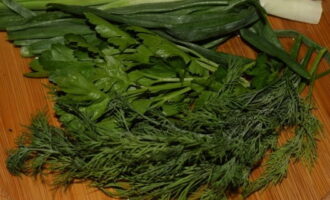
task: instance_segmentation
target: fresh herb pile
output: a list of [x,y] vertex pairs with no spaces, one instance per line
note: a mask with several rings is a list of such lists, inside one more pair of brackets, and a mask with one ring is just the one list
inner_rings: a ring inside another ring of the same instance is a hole
[[[87,181],[110,196],[142,200],[149,199],[192,199],[215,200],[225,199],[233,193],[240,193],[244,197],[271,184],[279,183],[285,176],[291,159],[304,161],[308,166],[312,166],[316,158],[316,140],[320,125],[318,121],[312,114],[311,88],[306,98],[299,95],[308,84],[312,88],[315,80],[327,75],[329,71],[317,74],[318,65],[323,57],[330,58],[326,49],[294,31],[274,31],[270,26],[257,0],[183,1],[133,5],[125,7],[120,6],[120,1],[103,1],[76,5],[51,4],[47,10],[45,4],[58,2],[23,0],[16,2],[4,0],[0,7],[0,26],[8,32],[8,39],[21,48],[22,56],[35,56],[30,65],[32,71],[25,76],[48,78],[57,116],[63,127],[55,127],[49,124],[44,114],[37,115],[32,121],[28,132],[20,138],[17,149],[12,150],[7,161],[8,170],[15,175],[55,175],[54,185],[68,186],[78,180]],[[214,47],[238,34],[258,51],[256,60],[214,51]],[[257,179],[252,181],[248,178],[268,152],[264,173]],[[289,53],[285,51],[279,41],[278,37],[295,37],[295,42]],[[292,137],[282,145],[278,145],[278,136],[284,130],[294,133]],[[302,61],[297,59],[302,43],[309,48]],[[313,52],[318,52],[310,67],[309,65]],[[75,3],[68,0],[67,4]]]

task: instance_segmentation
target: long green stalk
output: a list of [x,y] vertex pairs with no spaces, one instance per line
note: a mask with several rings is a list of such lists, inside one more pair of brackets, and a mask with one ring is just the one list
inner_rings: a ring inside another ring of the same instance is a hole
[[[142,4],[153,3],[164,2],[164,3],[168,2],[179,1],[181,0],[19,0],[15,1],[18,3],[22,6],[29,9],[34,10],[44,10],[46,9],[48,4],[56,3],[59,4],[71,5],[88,6],[94,6],[98,8],[98,9],[105,10],[113,8]],[[0,11],[3,10],[7,10],[7,8],[4,4],[0,2]]]
[[[59,3],[69,5],[76,5],[91,6],[95,6],[102,5],[108,3],[112,1],[114,2],[117,0],[29,0],[27,1],[17,1],[20,5],[28,9],[35,10],[44,10],[46,9],[48,4],[53,3]],[[7,10],[7,6],[0,2],[0,10]]]

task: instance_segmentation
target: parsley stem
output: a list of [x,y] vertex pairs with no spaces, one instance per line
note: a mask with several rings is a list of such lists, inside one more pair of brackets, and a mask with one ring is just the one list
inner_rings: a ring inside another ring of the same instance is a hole
[[163,104],[167,101],[183,94],[190,91],[192,89],[189,87],[185,87],[187,88],[184,88],[180,90],[173,92],[163,97],[162,96],[162,100],[151,107],[154,108],[155,108],[162,105]]
[[185,87],[190,85],[192,83],[189,81],[183,81],[185,82],[175,83],[169,83],[155,86],[145,87],[139,89],[127,91],[125,95],[135,95],[141,93],[147,92],[148,91],[153,92],[151,93],[158,92],[163,90],[167,90],[180,88]]

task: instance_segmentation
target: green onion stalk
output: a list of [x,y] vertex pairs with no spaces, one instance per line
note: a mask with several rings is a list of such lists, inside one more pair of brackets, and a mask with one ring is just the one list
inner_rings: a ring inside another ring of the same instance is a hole
[[[88,6],[92,6],[102,10],[133,5],[149,3],[167,2],[178,1],[176,0],[82,0],[84,1],[78,0],[27,0],[17,0],[16,2],[20,4],[22,6],[29,9],[34,10],[44,10],[46,9],[48,4],[52,4],[56,3],[60,4],[71,5]],[[7,6],[0,2],[0,11],[7,10]],[[7,0],[2,1],[6,3]]]

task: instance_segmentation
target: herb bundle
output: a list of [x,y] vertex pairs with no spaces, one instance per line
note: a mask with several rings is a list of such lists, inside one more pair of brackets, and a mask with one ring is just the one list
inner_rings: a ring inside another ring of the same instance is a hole
[[[30,65],[32,71],[25,76],[48,78],[53,83],[51,94],[55,103],[56,114],[63,127],[55,127],[49,124],[43,114],[36,116],[29,128],[29,132],[20,138],[17,149],[11,152],[7,161],[8,170],[13,174],[39,175],[54,174],[56,186],[67,186],[78,180],[91,181],[91,186],[98,188],[110,196],[134,199],[202,199],[206,200],[225,199],[232,193],[239,192],[245,197],[273,183],[279,183],[285,176],[291,159],[300,160],[311,166],[316,158],[316,139],[320,124],[312,114],[311,94],[304,98],[299,95],[306,85],[312,85],[317,78],[327,75],[329,71],[317,75],[317,67],[324,56],[329,60],[329,53],[311,40],[293,31],[274,31],[268,23],[258,1],[251,0],[211,1],[183,1],[136,5],[125,7],[113,8],[105,1],[88,6],[51,4],[51,10],[44,10],[40,7],[29,10],[12,1],[2,1],[10,10],[3,9],[0,14],[17,21],[15,27],[0,20],[0,27],[6,27],[9,39],[22,48],[23,56],[36,56]],[[214,51],[213,47],[239,33],[248,43],[256,48],[259,54],[255,60]],[[258,179],[251,181],[248,177],[265,156],[266,152],[270,152],[265,165],[265,171]],[[297,38],[290,52],[285,51],[277,37],[293,37]],[[279,133],[289,129],[295,135],[281,146],[277,144]],[[297,57],[302,43],[310,48],[302,61],[298,61]],[[314,51],[318,54],[309,70],[308,65]]]

